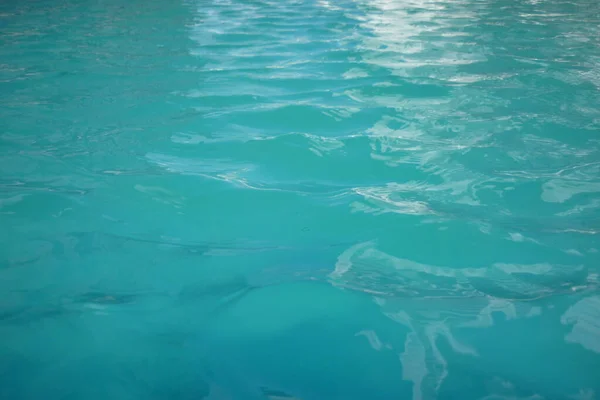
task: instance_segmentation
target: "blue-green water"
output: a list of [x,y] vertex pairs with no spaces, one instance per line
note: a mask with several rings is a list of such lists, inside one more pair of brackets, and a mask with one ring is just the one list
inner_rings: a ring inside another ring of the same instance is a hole
[[120,399],[344,399],[593,399],[600,395],[600,8],[596,1],[530,0],[173,0],[83,0],[5,1],[0,3],[0,399],[93,400]]

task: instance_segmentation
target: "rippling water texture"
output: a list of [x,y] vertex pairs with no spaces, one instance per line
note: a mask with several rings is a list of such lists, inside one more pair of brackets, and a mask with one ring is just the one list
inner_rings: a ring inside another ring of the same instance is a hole
[[9,400],[250,399],[342,400],[433,399],[593,399],[600,395],[600,8],[596,1],[532,0],[208,0],[140,1],[97,0],[5,1],[0,3],[0,398]]

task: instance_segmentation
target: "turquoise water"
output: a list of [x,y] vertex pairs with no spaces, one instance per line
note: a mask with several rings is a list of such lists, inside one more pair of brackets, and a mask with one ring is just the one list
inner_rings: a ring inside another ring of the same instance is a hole
[[0,3],[0,399],[204,399],[339,400],[360,399],[593,399],[600,395],[600,8],[595,1],[501,0],[208,0],[198,1],[38,0]]

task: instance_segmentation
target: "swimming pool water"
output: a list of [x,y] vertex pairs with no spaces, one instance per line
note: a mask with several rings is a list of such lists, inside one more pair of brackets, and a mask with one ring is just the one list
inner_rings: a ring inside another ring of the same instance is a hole
[[589,0],[154,0],[42,0],[0,3],[0,399],[208,399],[328,400],[333,399],[593,399],[600,395],[600,4]]

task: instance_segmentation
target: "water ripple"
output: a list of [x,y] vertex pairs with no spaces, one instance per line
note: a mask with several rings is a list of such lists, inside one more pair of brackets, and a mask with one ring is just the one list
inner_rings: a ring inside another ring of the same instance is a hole
[[[210,398],[436,398],[528,399],[591,398],[597,394],[600,270],[600,15],[597,1],[531,0],[185,0],[175,2],[39,1],[0,3],[0,293],[0,332],[15,366],[37,364],[36,380],[23,379],[16,370],[0,370],[3,382],[18,382],[0,393],[7,398]],[[138,373],[151,383],[116,388],[59,390],[54,382],[96,359],[88,374],[97,377],[110,355],[123,364],[118,380],[105,371],[97,382],[137,382]],[[159,352],[177,342],[180,357],[194,357],[179,370],[208,372],[168,384],[164,367],[176,362]],[[74,337],[71,343],[50,346],[34,332],[52,332],[53,338]],[[307,367],[303,379],[288,376],[292,359]],[[145,356],[156,353],[158,367],[146,367]]]

